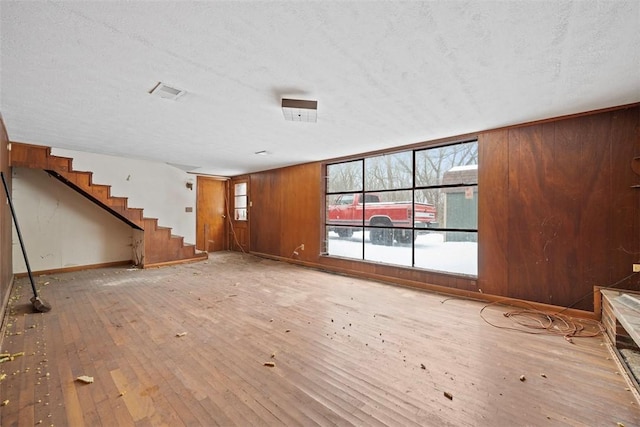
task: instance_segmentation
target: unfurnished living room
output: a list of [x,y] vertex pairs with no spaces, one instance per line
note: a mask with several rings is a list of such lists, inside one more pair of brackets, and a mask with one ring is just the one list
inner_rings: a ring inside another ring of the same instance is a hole
[[0,213],[0,426],[448,426],[640,426],[640,4],[637,0],[373,1],[1,1],[0,6],[0,165],[3,201]]

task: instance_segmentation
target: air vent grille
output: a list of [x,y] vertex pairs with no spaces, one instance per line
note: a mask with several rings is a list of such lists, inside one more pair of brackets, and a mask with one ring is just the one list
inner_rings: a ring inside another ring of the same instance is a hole
[[169,86],[159,81],[156,85],[149,93],[164,99],[175,100],[179,98],[184,95],[186,91]]

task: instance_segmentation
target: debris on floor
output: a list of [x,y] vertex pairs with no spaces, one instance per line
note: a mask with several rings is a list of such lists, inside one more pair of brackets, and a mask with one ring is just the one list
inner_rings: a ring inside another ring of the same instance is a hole
[[426,366],[422,363],[420,365],[421,369],[426,370]]
[[83,375],[78,377],[77,376],[76,381],[78,381],[87,384],[93,383],[94,382],[94,378],[90,376]]
[[519,379],[523,382],[527,380],[526,379],[525,375],[521,375]]
[[547,378],[546,374],[544,373],[539,374],[542,376],[540,377]]
[[262,365],[269,367],[275,367],[275,363],[273,362],[266,362]]
[[183,337],[187,335],[187,332],[179,332],[181,333],[177,333],[176,336],[177,337]]
[[444,394],[445,397],[450,400],[453,400],[453,395],[450,393],[445,391]]

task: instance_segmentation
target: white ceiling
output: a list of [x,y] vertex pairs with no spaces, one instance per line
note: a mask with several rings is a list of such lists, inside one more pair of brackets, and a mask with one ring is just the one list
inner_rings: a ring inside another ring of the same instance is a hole
[[[640,1],[545,1],[319,2],[125,1],[34,2],[0,1],[1,27],[1,111],[11,140],[71,149],[166,162],[217,175],[232,175],[359,153],[541,119],[640,101]],[[318,100],[318,123],[285,122],[279,103],[282,97]],[[189,92],[174,102],[147,94],[159,81]],[[267,157],[253,154],[267,149]]]

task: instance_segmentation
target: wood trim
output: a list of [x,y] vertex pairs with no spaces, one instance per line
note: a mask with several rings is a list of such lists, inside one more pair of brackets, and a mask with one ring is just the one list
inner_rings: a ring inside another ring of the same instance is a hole
[[633,108],[640,106],[640,102],[636,103],[626,104],[625,105],[609,107],[601,109],[588,111],[543,119],[536,120],[532,121],[485,130],[477,133],[491,132],[504,130],[508,130],[535,125],[543,124],[566,120],[576,118],[592,115],[600,114],[615,111]]
[[593,296],[594,298],[594,313],[596,316],[596,320],[601,321],[602,317],[602,295],[600,291],[602,288],[599,286],[594,286]]
[[157,268],[167,266],[197,262],[207,260],[208,256],[207,252],[202,252],[204,253],[196,254],[196,258],[191,258],[175,260],[155,263],[149,264],[144,264],[143,269]]
[[13,275],[7,285],[7,291],[1,301],[2,305],[0,308],[0,348],[4,348],[3,342],[5,335],[5,331],[8,323],[4,321],[9,317],[5,316],[7,308],[9,307],[9,303],[10,297],[13,292],[13,288],[15,281]]
[[[126,265],[133,265],[133,260],[124,260],[122,261],[118,261],[103,263],[76,266],[57,269],[52,269],[36,271],[32,271],[32,275],[35,276],[49,274],[54,274],[72,272],[92,269],[96,269],[100,268],[121,266]],[[17,278],[27,277],[29,273],[26,272],[22,273],[16,273],[14,276]]]
[[418,289],[435,293],[490,303],[504,302],[505,304],[514,305],[520,304],[536,310],[553,312],[555,313],[561,311],[568,316],[587,319],[598,320],[596,313],[582,310],[578,310],[564,307],[512,298],[509,298],[461,289],[437,285],[373,273],[364,273],[360,271],[346,268],[334,267],[329,268],[324,265],[256,252],[249,252],[253,255],[261,257],[285,262],[319,270],[324,272],[344,274],[349,276],[372,280],[388,284],[405,286],[414,289]]
[[[12,228],[13,220],[10,209],[8,205],[4,188],[0,189],[2,203],[0,203],[0,299],[2,302],[0,309],[0,322],[4,321],[4,316],[7,310],[7,305],[12,288],[13,281]],[[10,193],[12,192],[12,170],[10,166],[10,159],[11,155],[9,139],[1,112],[0,113],[0,169],[3,173]]]

